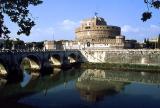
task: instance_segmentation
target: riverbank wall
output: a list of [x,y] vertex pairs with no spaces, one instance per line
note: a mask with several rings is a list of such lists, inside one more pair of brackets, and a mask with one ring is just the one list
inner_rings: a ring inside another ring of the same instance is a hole
[[160,49],[106,49],[104,50],[100,49],[102,50],[92,49],[85,49],[87,50],[83,50],[79,51],[81,52],[83,56],[83,60],[84,62],[97,63],[114,63],[131,64],[135,64],[152,65],[160,65]]
[[116,49],[98,50],[89,49],[87,50],[81,50],[81,52],[83,56],[83,62],[84,62],[81,66],[82,68],[89,69],[107,69],[114,70],[131,71],[138,71],[143,72],[141,71],[150,72],[160,72],[160,50],[158,49]]

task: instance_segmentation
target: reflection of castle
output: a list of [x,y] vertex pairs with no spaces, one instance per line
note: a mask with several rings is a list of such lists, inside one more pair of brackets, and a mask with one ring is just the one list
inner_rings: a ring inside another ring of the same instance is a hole
[[126,83],[122,82],[105,81],[102,81],[88,80],[87,79],[82,81],[77,81],[76,83],[76,87],[80,93],[82,99],[90,102],[96,102],[101,100],[106,96],[108,96],[116,94],[120,92],[124,87]]
[[76,87],[80,93],[82,99],[83,99],[90,102],[95,102],[101,100],[105,96],[113,95],[118,93],[122,90],[123,90],[126,85],[131,83],[133,82],[145,84],[159,84],[160,80],[160,74],[156,73],[155,74],[151,73],[139,72],[123,72],[103,70],[92,69],[88,69],[84,71],[78,79],[76,83]]
[[127,83],[114,81],[105,80],[106,76],[105,75],[105,71],[101,70],[91,70],[89,69],[82,73],[82,74],[78,79],[76,83],[76,87],[80,93],[82,99],[90,102],[96,102],[102,100],[104,97],[105,96],[113,95],[118,93],[123,89],[126,84]]

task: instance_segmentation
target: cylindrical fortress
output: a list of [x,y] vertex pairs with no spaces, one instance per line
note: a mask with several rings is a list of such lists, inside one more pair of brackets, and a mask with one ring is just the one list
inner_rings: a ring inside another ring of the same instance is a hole
[[90,19],[86,19],[82,21],[80,27],[75,30],[76,36],[76,41],[84,42],[88,41],[90,42],[92,41],[97,42],[104,41],[106,39],[114,39],[117,37],[115,36],[120,36],[121,34],[121,28],[116,26],[111,26],[107,25],[106,21],[103,18],[95,16],[96,17],[94,17]]

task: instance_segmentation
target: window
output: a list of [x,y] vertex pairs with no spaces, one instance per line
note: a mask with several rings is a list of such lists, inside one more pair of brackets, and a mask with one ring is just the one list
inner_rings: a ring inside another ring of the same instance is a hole
[[90,29],[90,26],[86,26],[85,29]]

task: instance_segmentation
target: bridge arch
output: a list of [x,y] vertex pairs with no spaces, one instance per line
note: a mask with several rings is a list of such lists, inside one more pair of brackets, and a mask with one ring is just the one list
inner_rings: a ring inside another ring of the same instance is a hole
[[6,67],[8,67],[6,63],[2,60],[0,58],[0,78],[6,78],[8,74],[8,69],[7,71],[8,68]]
[[39,57],[35,55],[25,55],[27,56],[23,56],[20,61],[20,64],[23,69],[28,68],[28,69],[39,70],[41,69],[41,61]]
[[77,62],[77,55],[73,53],[72,53],[68,55],[68,59],[69,63],[72,63],[70,64],[75,63]]
[[62,64],[62,58],[59,54],[56,54],[52,55],[49,59],[49,60],[53,66],[61,66]]

